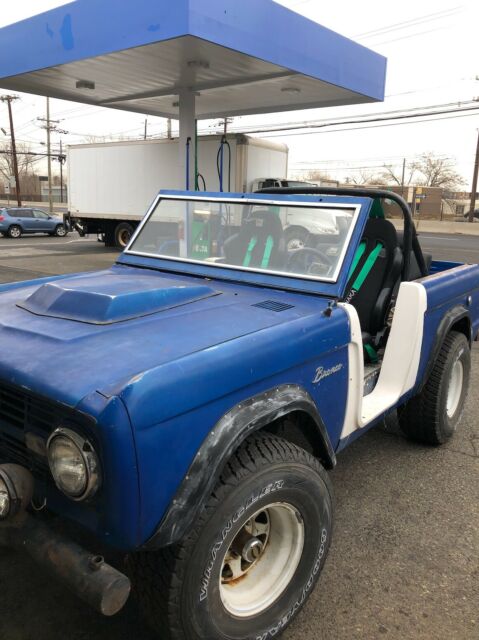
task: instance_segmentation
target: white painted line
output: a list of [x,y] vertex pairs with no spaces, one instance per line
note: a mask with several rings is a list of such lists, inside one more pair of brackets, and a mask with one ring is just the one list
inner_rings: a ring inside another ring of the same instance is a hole
[[461,240],[459,239],[442,236],[438,236],[428,235],[419,234],[419,239],[428,239],[437,241],[456,242],[461,242]]
[[78,240],[71,240],[63,242],[47,242],[32,244],[10,245],[10,239],[8,248],[12,250],[19,248],[33,247],[38,248],[49,246],[63,246],[68,244],[77,243],[97,243],[97,240],[82,239]]

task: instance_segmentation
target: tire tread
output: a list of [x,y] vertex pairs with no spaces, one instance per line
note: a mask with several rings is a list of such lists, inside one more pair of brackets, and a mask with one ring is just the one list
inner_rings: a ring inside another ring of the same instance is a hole
[[292,461],[306,464],[321,477],[333,502],[333,495],[331,482],[326,471],[318,461],[306,451],[283,439],[266,432],[260,432],[249,437],[227,462],[209,499],[204,506],[192,530],[183,542],[152,552],[139,552],[130,561],[130,567],[142,615],[163,640],[184,640],[185,636],[180,623],[180,602],[184,571],[190,549],[197,539],[202,528],[225,498],[246,476],[255,471],[273,464]]
[[447,368],[450,355],[459,343],[466,340],[464,334],[452,330],[445,338],[429,377],[421,392],[412,398],[398,410],[399,423],[403,432],[408,438],[423,443],[436,446],[445,443],[445,438],[441,431],[441,408],[439,400],[440,396],[443,391],[444,375]]

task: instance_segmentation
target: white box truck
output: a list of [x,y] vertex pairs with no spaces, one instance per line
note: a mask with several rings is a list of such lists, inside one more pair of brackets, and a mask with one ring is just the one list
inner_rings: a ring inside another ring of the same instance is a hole
[[[185,189],[185,178],[180,173],[178,158],[178,139],[166,140],[147,140],[75,145],[68,147],[69,212],[67,218],[70,225],[82,234],[99,234],[108,246],[124,247],[160,189]],[[261,176],[287,177],[288,168],[288,146],[239,134],[226,135],[227,144],[223,148],[223,191],[248,192]],[[198,156],[199,190],[220,191],[219,162],[218,154],[223,136],[213,136],[199,137]]]

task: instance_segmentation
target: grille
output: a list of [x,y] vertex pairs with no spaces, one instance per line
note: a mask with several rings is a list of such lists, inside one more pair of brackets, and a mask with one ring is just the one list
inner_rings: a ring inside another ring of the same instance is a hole
[[294,308],[294,305],[284,303],[277,301],[271,300],[267,300],[252,305],[252,306],[267,309],[275,312],[279,312]]
[[[31,470],[36,477],[49,477],[47,458],[38,451],[45,442],[52,431],[62,420],[65,416],[66,412],[53,403],[37,397],[25,390],[0,382],[0,462],[7,462],[19,464]],[[36,442],[40,445],[34,448],[36,452],[26,446],[27,433],[31,442]]]

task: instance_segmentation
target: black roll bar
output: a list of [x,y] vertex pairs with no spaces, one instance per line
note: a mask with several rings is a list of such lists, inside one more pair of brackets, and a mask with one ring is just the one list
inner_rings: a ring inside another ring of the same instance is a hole
[[404,258],[402,272],[402,281],[406,281],[409,279],[411,251],[413,251],[422,276],[425,277],[428,273],[413,221],[411,210],[404,198],[394,192],[382,189],[362,188],[311,187],[277,187],[262,189],[256,192],[266,194],[301,195],[329,195],[359,197],[366,197],[376,199],[388,199],[393,201],[398,204],[403,214],[404,222],[404,237],[403,248]]

